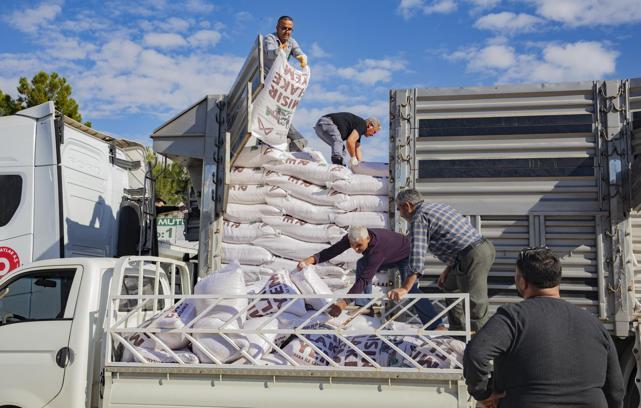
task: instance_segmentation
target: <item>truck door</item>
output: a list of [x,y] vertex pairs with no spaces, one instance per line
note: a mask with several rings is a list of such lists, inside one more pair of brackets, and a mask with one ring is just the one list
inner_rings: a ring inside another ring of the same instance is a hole
[[35,126],[36,122],[31,119],[17,116],[0,117],[0,144],[2,148],[0,155],[0,278],[19,266],[32,261],[33,217],[33,199],[35,136]]
[[0,364],[0,406],[43,407],[58,395],[62,387],[67,365],[72,364],[74,353],[69,348],[70,336],[75,307],[81,276],[81,269],[66,266],[27,270],[5,278],[0,285]]

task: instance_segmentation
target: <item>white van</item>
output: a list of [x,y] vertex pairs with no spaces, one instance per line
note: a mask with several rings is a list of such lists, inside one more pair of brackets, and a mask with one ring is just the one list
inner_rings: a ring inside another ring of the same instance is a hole
[[0,277],[19,266],[36,260],[80,256],[96,256],[107,257],[126,254],[137,254],[149,239],[142,234],[145,215],[141,208],[148,206],[146,180],[145,148],[140,144],[114,138],[96,131],[56,112],[52,101],[19,112],[14,115],[0,118],[0,245]]

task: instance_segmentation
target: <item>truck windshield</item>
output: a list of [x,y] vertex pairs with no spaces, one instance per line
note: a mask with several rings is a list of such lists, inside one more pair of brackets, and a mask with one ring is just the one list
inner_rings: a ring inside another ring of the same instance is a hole
[[19,207],[21,200],[22,186],[23,184],[22,177],[18,175],[0,175],[0,227],[3,227],[9,223]]

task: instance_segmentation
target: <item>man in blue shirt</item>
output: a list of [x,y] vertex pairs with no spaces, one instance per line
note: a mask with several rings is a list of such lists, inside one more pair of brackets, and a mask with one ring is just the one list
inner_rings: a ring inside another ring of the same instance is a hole
[[[286,16],[281,16],[278,20],[275,32],[264,36],[263,50],[264,70],[265,75],[267,75],[279,53],[282,48],[288,60],[292,55],[299,61],[302,68],[307,67],[307,57],[302,51],[296,40],[292,36],[294,25],[292,17]],[[301,151],[307,144],[306,139],[291,125],[288,133],[289,147],[290,151]]]
[[[409,259],[410,273],[402,287],[389,292],[388,297],[393,300],[399,300],[407,293],[423,270],[426,256],[430,253],[447,265],[438,279],[438,285],[446,292],[469,293],[471,330],[478,331],[489,318],[489,310],[487,276],[496,256],[494,246],[481,235],[462,214],[448,205],[440,203],[425,203],[420,193],[413,189],[407,189],[397,193],[396,204],[401,216],[410,224],[409,236],[411,248]],[[462,330],[465,316],[460,303],[448,313],[450,330]]]

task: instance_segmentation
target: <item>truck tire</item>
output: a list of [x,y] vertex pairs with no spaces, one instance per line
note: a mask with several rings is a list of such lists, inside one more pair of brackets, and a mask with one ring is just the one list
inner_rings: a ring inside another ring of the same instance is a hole
[[130,201],[126,201],[121,204],[118,220],[118,230],[117,253],[117,257],[132,255],[138,255],[141,227],[142,224],[140,207],[137,203]]

